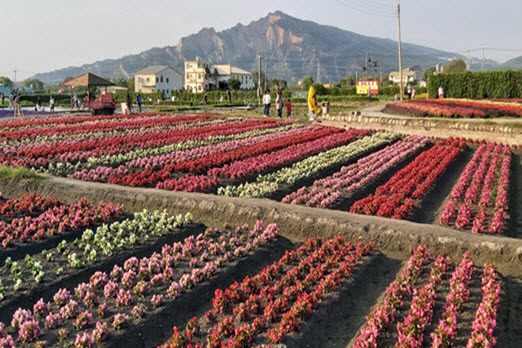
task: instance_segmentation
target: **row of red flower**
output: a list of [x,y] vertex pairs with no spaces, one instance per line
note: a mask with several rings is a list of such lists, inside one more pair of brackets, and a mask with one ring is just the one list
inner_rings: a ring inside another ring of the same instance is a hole
[[110,131],[124,129],[130,129],[147,127],[165,125],[174,125],[186,122],[197,122],[211,119],[211,116],[203,115],[171,116],[161,116],[151,115],[149,116],[136,116],[132,118],[124,117],[120,117],[108,118],[104,117],[92,118],[80,118],[83,122],[68,122],[67,118],[55,120],[46,127],[36,127],[31,122],[27,122],[25,128],[17,129],[2,129],[7,125],[0,122],[0,141],[4,140],[17,140],[37,136],[68,135],[96,131]]
[[322,127],[317,129],[305,131],[297,134],[293,134],[283,137],[265,141],[261,143],[238,148],[231,151],[220,153],[212,153],[207,156],[199,157],[192,160],[178,162],[166,165],[158,170],[150,169],[145,169],[123,176],[110,176],[108,182],[115,184],[135,186],[143,186],[156,185],[157,183],[171,180],[171,175],[178,171],[189,171],[195,173],[210,169],[214,167],[219,167],[228,163],[244,159],[255,158],[260,155],[278,150],[292,145],[301,144],[328,136],[334,134],[343,132],[342,130],[331,127]]
[[242,282],[236,282],[224,290],[216,290],[212,303],[212,309],[208,311],[199,320],[193,317],[182,332],[174,326],[173,337],[163,348],[194,347],[250,347],[254,340],[258,341],[264,338],[270,343],[281,343],[290,332],[299,331],[301,323],[315,310],[330,292],[337,291],[342,280],[350,277],[356,266],[374,247],[370,244],[359,243],[356,247],[344,241],[340,236],[322,243],[318,240],[309,240],[297,249],[287,252],[280,260],[269,266],[253,277],[245,277]]
[[[439,222],[443,225],[449,225],[453,222],[458,229],[465,230],[471,228],[473,233],[482,233],[486,232],[499,233],[505,226],[508,213],[508,193],[510,177],[511,153],[509,146],[489,143],[479,147],[461,175],[439,217]],[[493,192],[497,192],[494,211],[490,208],[493,199]]]
[[459,139],[440,140],[435,146],[417,156],[412,162],[398,172],[387,182],[383,185],[377,188],[375,193],[354,203],[350,210],[353,213],[382,216],[397,219],[403,219],[409,216],[413,211],[415,202],[422,199],[432,188],[439,177],[443,174],[462,152],[466,145],[464,141]]
[[16,243],[24,243],[41,240],[69,231],[74,231],[80,228],[85,228],[101,222],[107,222],[117,217],[122,216],[122,207],[109,203],[101,202],[93,206],[88,203],[86,199],[80,199],[78,202],[70,205],[53,205],[54,201],[50,200],[52,206],[36,217],[28,216],[14,218],[9,221],[0,221],[0,241],[5,249],[12,246]]
[[323,208],[329,208],[340,201],[342,201],[365,189],[397,165],[423,148],[429,143],[428,139],[424,137],[410,136],[403,140],[374,153],[362,158],[355,163],[344,167],[339,171],[328,177],[315,181],[311,187],[304,187],[284,197],[282,201],[286,203],[299,204]]
[[57,125],[70,125],[95,122],[109,122],[146,117],[153,117],[168,116],[164,113],[140,113],[142,114],[124,115],[118,115],[82,116],[77,116],[63,115],[44,118],[24,119],[17,119],[2,121],[0,124],[0,130],[7,130],[19,128],[35,127],[45,128],[45,126],[54,127]]
[[482,117],[507,116],[522,117],[522,105],[514,103],[506,103],[490,101],[484,101],[460,99],[430,99],[428,100],[419,100],[395,103],[386,105],[383,111],[398,114],[404,114],[419,117],[429,116],[442,117],[460,117],[469,118]]
[[137,149],[157,147],[189,140],[195,140],[207,138],[213,136],[235,134],[251,130],[276,127],[279,123],[272,121],[244,120],[238,122],[211,124],[206,126],[182,129],[153,132],[138,136],[132,135],[120,137],[111,137],[101,140],[88,140],[80,141],[62,146],[50,146],[45,149],[39,149],[37,153],[31,153],[30,157],[21,157],[11,154],[0,154],[0,163],[4,165],[13,166],[27,166],[31,167],[48,166],[51,160],[57,160],[61,162],[71,162],[84,161],[91,157],[97,157],[118,154]]
[[73,291],[61,289],[54,294],[52,302],[46,302],[41,299],[33,305],[32,310],[18,309],[14,314],[9,328],[0,322],[0,347],[8,347],[33,342],[40,338],[50,345],[57,344],[53,340],[57,337],[63,345],[79,347],[95,347],[106,341],[111,333],[116,332],[121,333],[131,321],[138,322],[147,315],[161,307],[167,302],[172,301],[188,292],[195,286],[202,283],[221,271],[231,263],[274,241],[277,236],[277,226],[273,224],[265,227],[259,220],[252,230],[245,226],[225,231],[209,229],[203,234],[187,237],[185,241],[163,246],[161,253],[154,253],[149,257],[137,258],[133,256],[120,265],[116,265],[110,273],[96,272],[90,278],[89,282],[79,284]]
[[17,199],[5,199],[0,192],[0,218],[11,218],[40,213],[48,209],[61,205],[61,204],[57,198],[48,198],[35,193],[24,194]]
[[219,184],[222,178],[227,178],[235,180],[243,179],[249,176],[259,174],[265,171],[287,165],[306,157],[347,143],[352,141],[360,136],[370,135],[370,131],[353,129],[348,131],[334,134],[308,142],[294,145],[288,147],[277,151],[259,155],[231,163],[222,167],[211,168],[206,175],[191,175],[180,178],[168,179],[157,183],[156,188],[163,189],[191,192],[209,192],[215,189]]

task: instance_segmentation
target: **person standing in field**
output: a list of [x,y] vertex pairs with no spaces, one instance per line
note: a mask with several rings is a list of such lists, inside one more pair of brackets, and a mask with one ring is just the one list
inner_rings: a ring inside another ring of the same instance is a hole
[[263,101],[264,111],[263,110],[264,117],[269,117],[271,104],[271,98],[270,94],[268,90],[265,90],[263,97]]
[[139,94],[138,92],[136,99],[139,113],[142,113],[142,107],[143,99],[140,92]]
[[53,96],[50,96],[49,107],[51,112],[53,112],[55,108],[55,100]]
[[320,110],[317,103],[316,92],[314,87],[312,84],[309,89],[307,102],[308,104],[308,116],[310,121],[314,121],[316,116],[319,112]]
[[20,103],[20,96],[17,92],[14,98],[14,117],[21,116],[22,116],[21,112]]
[[132,112],[132,99],[129,91],[127,91],[126,100],[128,111],[130,115]]
[[288,99],[285,105],[286,107],[286,109],[287,117],[290,118],[292,114],[292,104],[290,99]]
[[284,104],[283,101],[282,92],[280,91],[277,92],[276,102],[277,112],[277,116],[280,118],[282,118],[283,108]]
[[231,104],[232,102],[232,96],[230,88],[229,90],[228,88],[227,93],[228,104]]
[[411,91],[411,100],[414,100],[415,98],[416,93],[416,89],[414,86]]
[[440,87],[439,85],[438,92],[438,98],[440,99],[444,99],[444,89],[442,85]]

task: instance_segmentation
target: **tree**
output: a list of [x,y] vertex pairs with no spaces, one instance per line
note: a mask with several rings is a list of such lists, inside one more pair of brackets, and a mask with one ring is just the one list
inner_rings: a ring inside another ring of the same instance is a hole
[[342,88],[347,88],[351,87],[355,85],[355,80],[354,76],[350,75],[347,75],[344,79],[340,80],[338,86]]
[[461,59],[455,59],[450,62],[444,67],[444,72],[447,73],[453,73],[462,72],[467,70],[467,67],[465,61]]
[[301,86],[306,90],[307,90],[311,87],[310,86],[314,84],[314,81],[312,77],[308,75],[304,76],[301,82]]
[[42,81],[32,78],[34,79],[27,79],[23,81],[23,85],[26,87],[31,88],[33,91],[38,92],[43,92],[44,90],[44,84]]
[[236,78],[231,78],[226,82],[228,83],[228,87],[232,90],[238,90],[241,88],[241,84],[242,84],[240,80]]
[[436,67],[430,67],[426,69],[423,76],[424,81],[428,81],[428,77],[433,74],[435,73],[436,69]]
[[12,88],[13,86],[13,81],[9,78],[5,76],[0,76],[0,85],[3,85],[9,88]]
[[286,80],[280,79],[272,79],[271,81],[270,79],[269,86],[270,88],[276,90],[282,90],[286,89],[288,84]]

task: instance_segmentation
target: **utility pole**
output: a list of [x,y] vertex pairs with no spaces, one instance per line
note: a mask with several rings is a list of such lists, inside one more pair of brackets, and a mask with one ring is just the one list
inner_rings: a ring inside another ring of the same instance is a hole
[[14,73],[14,85],[16,89],[17,81],[17,71],[18,71],[16,67],[15,67],[13,71]]
[[258,53],[258,94],[260,105],[262,102],[262,98],[263,92],[261,88],[261,53]]
[[403,76],[402,57],[402,53],[401,36],[401,32],[400,11],[400,0],[398,0],[397,3],[397,8],[398,30],[398,52],[399,68],[400,90],[400,100],[403,101],[404,99],[404,87]]
[[264,63],[265,67],[264,72],[264,89],[266,90],[268,88],[267,81],[267,61],[265,58]]
[[482,48],[482,72],[484,72],[485,55],[485,48]]
[[318,58],[317,65],[317,70],[316,81],[317,83],[321,83],[320,66],[320,62]]

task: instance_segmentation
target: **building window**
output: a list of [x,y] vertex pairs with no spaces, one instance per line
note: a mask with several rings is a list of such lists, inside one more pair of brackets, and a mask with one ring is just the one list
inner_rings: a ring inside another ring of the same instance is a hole
[[166,83],[169,83],[169,78],[167,76],[166,81]]
[[157,76],[156,78],[156,83],[160,82],[159,81],[159,78]]
[[146,79],[147,82],[150,82],[150,78],[148,76]]
[[163,83],[163,77],[162,75],[160,79],[161,83]]

